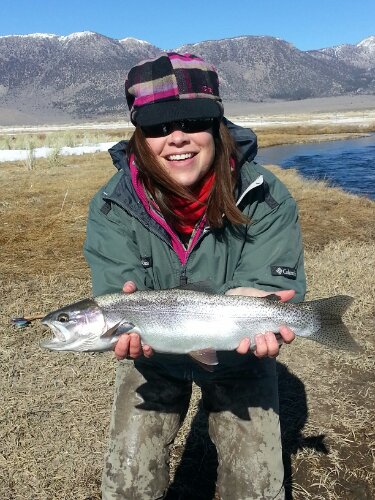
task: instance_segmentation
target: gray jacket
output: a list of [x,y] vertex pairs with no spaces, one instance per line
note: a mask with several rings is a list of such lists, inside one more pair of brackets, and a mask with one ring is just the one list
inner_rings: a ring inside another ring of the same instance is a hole
[[296,204],[286,187],[271,173],[254,161],[257,150],[255,135],[250,131],[226,122],[240,149],[240,171],[237,187],[237,205],[251,220],[250,225],[234,226],[227,222],[221,230],[205,228],[199,239],[190,250],[186,261],[183,265],[172,247],[169,235],[145,210],[132,185],[126,153],[127,142],[122,141],[109,150],[118,171],[91,201],[87,227],[87,235],[83,252],[91,269],[94,295],[120,291],[125,281],[133,280],[139,289],[158,289],[171,288],[187,283],[210,281],[215,285],[219,293],[238,286],[250,286],[269,291],[288,289],[296,290],[294,301],[302,301],[306,290],[305,276],[303,264],[303,248]]

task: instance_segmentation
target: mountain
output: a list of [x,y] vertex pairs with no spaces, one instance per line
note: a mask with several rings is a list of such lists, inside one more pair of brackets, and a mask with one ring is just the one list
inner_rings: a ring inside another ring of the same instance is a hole
[[[163,50],[145,41],[129,38],[116,40],[91,31],[62,36],[44,34],[0,36],[0,124],[13,123],[16,119],[25,123],[125,117],[126,107],[124,93],[124,80],[127,72],[137,61],[153,57]],[[286,41],[268,36],[243,36],[234,38],[207,41],[181,47],[175,51],[194,53],[215,64],[219,74],[224,101],[251,101],[290,100],[357,93],[375,93],[375,36],[370,37],[355,45],[345,45],[313,51],[301,51]]]
[[345,44],[329,48],[324,48],[317,51],[309,51],[309,53],[319,59],[334,60],[345,63],[352,66],[366,70],[375,69],[375,36],[370,36],[356,45]]
[[302,99],[310,97],[319,97],[343,94],[356,91],[356,83],[353,74],[358,72],[355,68],[348,76],[346,66],[335,61],[320,60],[305,52],[299,50],[289,43],[276,38],[264,36],[245,36],[229,39],[203,42],[192,45],[184,45],[180,50],[194,53],[213,63],[217,67],[221,80],[223,98],[227,100],[248,100],[259,101],[273,99]]
[[26,36],[12,36],[0,37],[0,108],[15,108],[26,116],[42,114],[48,110],[50,115],[77,118],[87,118],[105,116],[113,116],[124,112],[124,79],[129,68],[140,60],[153,57],[162,51],[146,42],[129,38],[122,40],[115,40],[93,32],[83,32],[61,37],[55,35],[37,34]]
[[370,36],[360,42],[356,45],[345,44],[333,47],[321,49],[317,51],[309,51],[309,54],[321,61],[326,61],[330,64],[346,65],[349,71],[353,71],[353,67],[358,70],[356,79],[357,89],[357,93],[364,93],[375,94],[375,36]]

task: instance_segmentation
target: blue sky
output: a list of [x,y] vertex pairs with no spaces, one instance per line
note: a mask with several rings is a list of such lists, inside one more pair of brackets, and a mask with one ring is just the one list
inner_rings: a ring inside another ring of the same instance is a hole
[[129,36],[145,40],[163,49],[176,48],[185,43],[193,43],[205,40],[226,38],[244,35],[266,35],[278,37],[291,43],[301,50],[316,49],[346,43],[354,44],[371,35],[375,35],[375,0],[193,0],[187,1],[141,0],[0,0],[0,35],[39,33],[50,33],[65,35],[79,31],[94,31],[113,38],[120,39]]

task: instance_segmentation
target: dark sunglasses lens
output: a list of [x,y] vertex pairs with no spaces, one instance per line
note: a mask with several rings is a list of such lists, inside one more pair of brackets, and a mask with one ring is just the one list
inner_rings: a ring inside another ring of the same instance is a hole
[[195,133],[205,131],[212,127],[215,119],[209,118],[208,119],[192,120],[184,120],[173,122],[164,123],[151,126],[146,126],[142,127],[143,132],[146,137],[164,137],[168,135],[175,130],[180,130],[187,133]]
[[195,133],[205,131],[212,127],[213,123],[213,119],[209,118],[211,119],[191,120],[187,120],[181,121],[181,130],[188,133]]
[[158,125],[146,126],[141,127],[143,132],[146,137],[161,137],[169,135],[172,129],[171,128],[171,124],[156,124]]

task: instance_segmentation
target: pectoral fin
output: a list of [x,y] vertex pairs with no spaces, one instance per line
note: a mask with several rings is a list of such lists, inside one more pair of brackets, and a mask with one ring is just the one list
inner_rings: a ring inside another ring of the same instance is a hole
[[126,333],[132,330],[134,330],[135,326],[135,325],[125,320],[122,320],[116,324],[101,335],[102,338],[106,338],[114,336],[118,336],[124,333]]
[[217,355],[215,350],[209,348],[202,350],[189,352],[189,356],[191,357],[203,368],[208,371],[213,372],[213,366],[218,365]]

